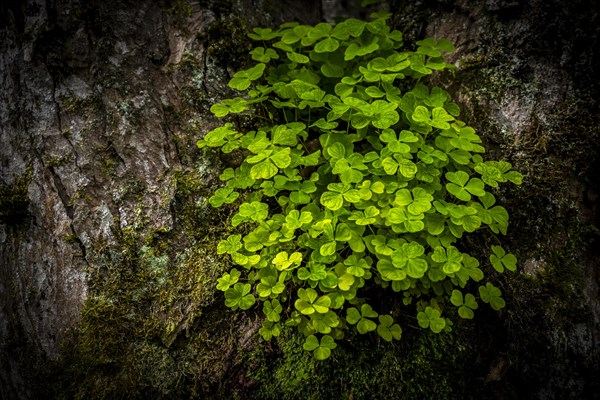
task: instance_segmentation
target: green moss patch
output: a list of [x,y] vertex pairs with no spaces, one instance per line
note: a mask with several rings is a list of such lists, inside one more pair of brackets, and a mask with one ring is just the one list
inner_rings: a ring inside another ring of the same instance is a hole
[[28,188],[32,178],[32,168],[28,167],[25,171],[14,179],[12,184],[8,185],[0,185],[0,222],[16,222],[23,218],[27,213],[27,207],[29,203]]

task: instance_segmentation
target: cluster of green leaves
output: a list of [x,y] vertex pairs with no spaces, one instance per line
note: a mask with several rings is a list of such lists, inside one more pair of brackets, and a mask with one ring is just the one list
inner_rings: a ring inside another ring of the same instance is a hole
[[[403,330],[391,315],[377,312],[361,294],[375,286],[403,294],[404,305],[414,305],[419,326],[437,332],[450,329],[451,320],[443,315],[455,311],[461,318],[473,318],[479,299],[497,310],[504,306],[500,290],[489,282],[479,288],[479,296],[465,292],[485,277],[477,259],[462,251],[458,242],[463,235],[484,228],[496,234],[506,234],[509,215],[504,207],[497,205],[492,190],[505,181],[521,184],[522,176],[506,162],[484,161],[480,136],[458,119],[460,110],[444,89],[424,85],[428,75],[452,67],[444,62],[443,53],[454,50],[450,41],[429,38],[418,42],[416,51],[403,50],[402,33],[387,26],[388,15],[377,14],[371,22],[349,19],[336,25],[326,23],[310,26],[288,23],[276,30],[256,28],[249,36],[263,44],[250,53],[257,65],[236,73],[228,85],[246,95],[221,101],[210,109],[218,117],[249,111],[267,122],[255,131],[239,132],[231,122],[215,129],[198,142],[198,147],[219,147],[225,153],[236,151],[244,157],[242,163],[221,173],[226,186],[217,190],[209,202],[216,207],[238,201],[238,211],[230,221],[246,234],[232,234],[218,245],[218,254],[229,254],[237,266],[219,279],[218,289],[225,292],[226,306],[247,310],[260,300],[265,318],[260,333],[266,341],[279,335],[282,325],[295,326],[307,337],[303,347],[318,359],[327,359],[346,330],[354,327],[361,335],[376,331],[383,340],[400,339]],[[516,257],[494,245],[490,264],[499,272],[516,269]]]

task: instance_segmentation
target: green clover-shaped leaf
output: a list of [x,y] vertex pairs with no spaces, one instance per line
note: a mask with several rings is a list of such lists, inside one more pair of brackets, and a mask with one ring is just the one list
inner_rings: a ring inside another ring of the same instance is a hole
[[275,50],[268,48],[270,49],[266,49],[263,47],[258,47],[254,49],[249,53],[252,55],[252,59],[253,59],[262,63],[267,63],[273,59],[279,59],[279,56]]
[[358,225],[367,225],[376,223],[377,219],[376,217],[380,214],[379,210],[373,206],[369,206],[363,211],[356,211],[352,213],[352,214],[348,219],[355,222]]
[[304,280],[320,281],[326,279],[328,276],[325,264],[311,263],[309,268],[302,267],[298,270],[297,275],[299,279]]
[[285,290],[285,286],[284,281],[286,276],[284,271],[279,278],[279,279],[274,275],[267,276],[262,278],[256,288],[257,293],[262,299],[267,298],[272,295],[277,295],[281,293]]
[[461,269],[462,265],[463,256],[457,248],[453,246],[448,246],[448,249],[441,246],[436,246],[434,252],[431,257],[435,261],[443,264],[442,269],[445,274],[453,274]]
[[347,322],[353,325],[356,325],[359,333],[364,334],[377,329],[377,324],[368,318],[376,318],[379,314],[373,310],[371,306],[367,304],[363,304],[361,307],[360,312],[357,308],[353,307],[347,310],[347,314],[346,318]]
[[320,53],[326,53],[333,52],[338,49],[340,45],[339,41],[331,37],[329,37],[322,40],[316,44],[314,48],[315,52]]
[[375,52],[379,47],[377,37],[373,36],[373,38],[367,42],[361,41],[354,41],[346,48],[344,56],[344,61],[349,61],[359,56],[363,56]]
[[395,111],[398,106],[394,103],[390,103],[386,101],[382,100],[375,100],[371,105],[371,110],[375,119],[371,122],[374,127],[381,129],[386,129],[395,124],[399,121],[399,114]]
[[259,41],[267,41],[279,36],[279,34],[275,32],[271,31],[273,30],[269,28],[261,28],[257,27],[252,29],[254,33],[249,33],[248,35],[251,39]]
[[359,20],[353,18],[349,18],[337,24],[332,31],[331,35],[337,39],[346,41],[350,36],[354,37],[358,37],[362,35],[363,31],[367,24],[367,22]]
[[259,332],[265,341],[269,341],[272,337],[276,337],[280,335],[281,331],[281,326],[279,323],[275,323],[269,320],[265,320],[262,325],[262,326],[259,330]]
[[324,296],[318,297],[318,293],[314,289],[310,288],[304,289],[305,288],[300,288],[297,293],[298,293],[298,299],[295,303],[295,308],[300,312],[305,315],[310,315],[316,312],[319,313],[325,313],[329,311],[329,307],[331,304],[331,300],[328,296]]
[[381,275],[382,278],[387,281],[400,281],[406,279],[407,275],[405,268],[399,268],[394,265],[390,260],[384,259],[380,259],[377,264],[377,269]]
[[390,342],[394,339],[399,340],[402,334],[402,329],[398,324],[394,324],[393,318],[389,315],[379,315],[379,324],[377,327],[377,332],[385,341]]
[[371,245],[374,246],[375,253],[380,254],[378,255],[388,256],[392,254],[394,250],[393,248],[388,245],[388,241],[384,235],[377,235],[372,237],[371,241]]
[[233,287],[226,290],[225,293],[225,305],[234,309],[239,308],[243,310],[247,310],[256,302],[256,298],[251,294],[249,294],[251,289],[251,284],[236,283]]
[[304,210],[301,214],[298,210],[292,210],[286,217],[286,223],[289,229],[295,230],[313,221],[313,215],[309,212]]
[[250,176],[254,179],[268,179],[274,177],[278,173],[278,169],[270,160],[266,160],[253,165],[250,171]]
[[316,336],[310,334],[306,339],[303,345],[304,350],[309,351],[313,351],[315,359],[320,360],[324,360],[328,358],[331,354],[331,350],[335,349],[337,346],[333,338],[329,335],[325,335],[322,337],[320,343]]
[[304,64],[308,63],[310,59],[306,56],[303,54],[295,52],[291,51],[293,52],[287,52],[286,55],[288,59],[296,63],[303,64]]
[[266,66],[264,63],[260,63],[249,69],[240,71],[235,73],[233,78],[229,81],[228,85],[232,88],[241,91],[245,90],[251,85],[252,81],[259,79],[262,76]]
[[370,267],[369,263],[364,258],[360,258],[356,255],[352,255],[346,259],[343,264],[347,266],[347,272],[357,277],[364,277]]
[[397,268],[403,268],[406,272],[407,275],[413,278],[422,278],[429,267],[429,265],[426,260],[420,257],[424,254],[424,247],[416,242],[410,242],[402,245],[399,249],[394,251],[391,256],[393,265]]
[[461,318],[468,319],[472,319],[474,316],[473,310],[477,309],[478,307],[477,301],[473,295],[469,293],[463,298],[462,293],[458,290],[453,290],[452,294],[450,299],[452,304],[458,307],[458,313]]
[[239,197],[239,193],[235,191],[231,188],[223,188],[217,189],[214,195],[209,198],[209,203],[214,207],[219,207],[224,204],[228,204],[232,203]]
[[265,301],[263,304],[263,312],[269,321],[274,322],[278,322],[281,318],[281,313],[283,309],[281,304],[280,304],[279,300],[275,299],[271,301]]
[[310,315],[310,324],[315,331],[321,333],[326,334],[331,333],[332,329],[333,328],[338,326],[340,322],[338,316],[333,311],[329,311],[325,313],[314,313]]
[[517,259],[513,254],[509,253],[507,254],[505,250],[500,246],[495,246],[491,246],[491,247],[494,254],[490,255],[490,260],[494,268],[499,272],[503,272],[505,268],[511,271],[515,271]]
[[228,254],[232,254],[236,252],[242,248],[241,239],[241,234],[234,234],[233,235],[229,235],[227,239],[220,242],[217,246],[217,254],[222,254],[226,253]]
[[486,194],[483,181],[477,178],[469,179],[469,175],[463,171],[458,171],[456,172],[449,172],[445,175],[449,182],[445,185],[447,190],[460,200],[465,201],[471,201],[471,194],[478,196],[483,196]]
[[394,201],[394,205],[407,207],[408,212],[413,215],[419,215],[430,210],[432,206],[433,196],[421,187],[417,186],[410,191],[407,189],[401,189],[396,192],[396,197]]
[[424,311],[418,312],[417,318],[419,325],[423,328],[429,328],[435,333],[440,333],[446,326],[446,322],[444,318],[441,318],[441,312],[437,309],[427,306]]
[[232,99],[226,99],[219,103],[215,104],[211,106],[210,110],[215,116],[219,117],[223,117],[231,113],[240,113],[248,108],[248,102],[241,98],[236,98]]
[[277,269],[281,271],[289,269],[299,265],[302,260],[302,254],[299,252],[294,252],[290,255],[285,251],[281,251],[273,258],[272,262],[276,267]]
[[229,289],[229,287],[237,283],[241,274],[237,269],[233,268],[229,273],[225,273],[217,280],[218,282],[217,286],[216,286],[218,290],[225,291]]
[[257,221],[261,221],[267,218],[268,212],[268,205],[257,201],[254,201],[250,203],[244,203],[240,205],[239,210],[239,215],[244,218],[250,220]]
[[467,254],[463,254],[463,261],[462,259],[463,266],[456,273],[455,271],[455,276],[458,280],[461,287],[464,287],[469,280],[471,279],[477,282],[482,281],[484,274],[479,267],[479,263],[476,258],[471,257]]
[[497,311],[505,307],[506,304],[504,300],[501,296],[502,294],[500,289],[496,287],[492,284],[488,282],[485,286],[480,286],[479,291],[481,299],[486,303],[489,303],[492,308]]

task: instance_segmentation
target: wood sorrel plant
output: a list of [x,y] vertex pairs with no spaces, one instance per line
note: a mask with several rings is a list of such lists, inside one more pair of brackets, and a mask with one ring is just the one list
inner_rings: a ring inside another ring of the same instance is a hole
[[[277,30],[255,28],[249,36],[263,45],[250,51],[256,66],[237,72],[228,84],[246,95],[224,100],[210,108],[217,117],[246,112],[265,119],[265,125],[255,131],[239,132],[230,122],[207,133],[197,146],[219,147],[226,153],[237,151],[245,158],[239,167],[226,169],[219,178],[227,183],[208,200],[215,207],[235,202],[243,191],[244,199],[230,223],[247,234],[233,234],[218,244],[217,253],[230,255],[237,267],[220,277],[217,288],[225,292],[225,305],[234,309],[247,310],[260,300],[265,318],[260,333],[266,341],[280,334],[282,324],[295,327],[307,337],[303,347],[320,360],[328,358],[346,329],[355,329],[362,334],[375,331],[387,342],[401,337],[402,329],[390,315],[378,313],[364,296],[366,288],[380,287],[381,291],[403,292],[405,306],[414,305],[418,324],[437,333],[450,328],[450,320],[443,316],[457,312],[461,318],[473,318],[479,299],[497,310],[505,306],[499,289],[489,282],[482,284],[484,274],[477,259],[462,251],[458,241],[464,234],[485,228],[496,234],[507,234],[508,212],[497,204],[491,191],[503,182],[521,183],[522,177],[508,162],[484,161],[480,137],[458,117],[460,109],[443,89],[425,85],[429,74],[453,67],[444,61],[443,53],[455,50],[449,41],[429,38],[418,42],[416,52],[402,48],[402,33],[386,26],[387,15],[375,14],[371,22],[349,19],[338,24],[321,23],[313,27],[294,23],[284,24]],[[516,269],[516,258],[499,246],[492,246],[491,265],[499,272]],[[464,293],[470,281],[479,282],[478,293]]]

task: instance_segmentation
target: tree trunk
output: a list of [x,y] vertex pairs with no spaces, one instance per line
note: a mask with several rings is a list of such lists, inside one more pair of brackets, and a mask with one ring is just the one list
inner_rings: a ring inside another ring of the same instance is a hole
[[591,398],[598,392],[600,317],[597,151],[600,138],[598,12],[593,2],[532,1],[527,4],[501,1],[417,2],[391,1],[392,21],[404,33],[407,45],[428,36],[445,37],[456,43],[457,51],[449,56],[458,69],[435,78],[461,105],[463,120],[476,128],[490,150],[489,159],[506,160],[527,176],[522,186],[503,189],[497,196],[512,216],[506,245],[521,260],[516,274],[498,278],[508,304],[502,314],[488,313],[441,336],[416,331],[405,335],[400,345],[387,348],[367,339],[344,346],[330,363],[316,363],[302,351],[299,339],[290,332],[271,344],[258,341],[259,312],[230,312],[214,289],[217,277],[229,268],[227,259],[216,255],[215,246],[229,232],[225,221],[231,210],[213,209],[206,200],[219,185],[218,173],[229,159],[197,150],[194,142],[220,123],[209,111],[210,105],[234,93],[226,85],[233,72],[243,67],[252,45],[246,35],[254,26],[275,26],[291,20],[312,24],[341,17],[366,17],[367,11],[350,1],[302,0],[116,1],[14,0],[0,4],[0,398],[337,398],[544,398]]

